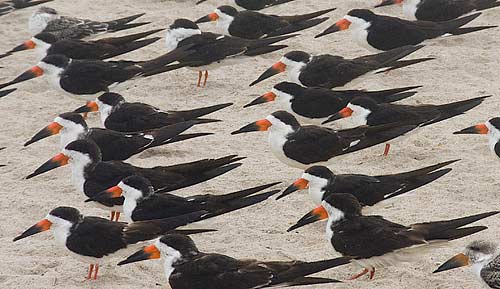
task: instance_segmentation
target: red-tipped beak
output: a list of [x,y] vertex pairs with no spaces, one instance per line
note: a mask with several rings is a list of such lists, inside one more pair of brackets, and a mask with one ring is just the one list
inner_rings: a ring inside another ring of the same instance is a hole
[[306,189],[308,188],[309,181],[303,178],[301,178],[297,180],[292,184],[278,197],[277,196],[277,200],[282,198],[296,191]]
[[486,124],[477,124],[479,125],[472,126],[456,132],[453,133],[455,134],[488,134],[489,130]]
[[244,106],[244,108],[251,106],[268,102],[271,102],[275,100],[277,96],[276,95],[276,94],[272,92],[269,92],[257,98],[251,102]]
[[84,113],[93,112],[97,112],[99,108],[97,102],[93,101],[88,101],[86,105],[80,107],[73,111],[76,113]]
[[261,75],[260,75],[258,79],[251,83],[250,86],[252,86],[262,81],[275,75],[285,71],[287,66],[282,62],[280,61],[276,63],[268,69]]
[[297,229],[301,227],[315,222],[321,220],[326,219],[328,218],[328,214],[326,210],[325,210],[323,206],[319,206],[311,211],[305,215],[294,225],[290,227],[287,231],[289,232],[293,230]]
[[432,273],[436,273],[445,271],[453,269],[470,265],[470,259],[465,254],[461,253],[460,253],[447,261]]
[[43,69],[38,66],[35,66],[30,69],[26,71],[11,81],[0,85],[0,89],[15,84],[29,80],[40,76],[44,73]]
[[32,40],[28,40],[22,44],[12,49],[11,52],[15,52],[22,51],[26,50],[33,49],[37,46],[36,45]]
[[353,112],[352,108],[346,107],[344,108],[335,114],[331,116],[321,124],[324,124],[335,121],[340,119],[345,118],[352,116]]
[[58,134],[63,127],[64,126],[62,126],[56,122],[53,122],[40,131],[28,141],[23,146],[27,146],[33,143],[50,136]]
[[387,6],[395,4],[399,4],[403,2],[403,0],[383,0],[381,3],[373,7],[377,8],[380,7]]
[[29,179],[54,169],[68,164],[70,158],[62,153],[60,153],[49,160],[38,168],[31,174],[26,177],[26,179]]
[[350,27],[351,23],[350,21],[344,18],[335,23],[335,24],[331,26],[321,33],[315,36],[315,38],[317,38],[333,33],[344,30],[346,30]]
[[250,124],[243,127],[238,130],[231,133],[232,135],[249,132],[258,131],[266,131],[272,126],[271,122],[266,119],[261,119],[263,120],[260,120]]
[[218,14],[214,12],[215,13],[211,13],[203,17],[202,17],[195,21],[195,23],[199,24],[200,23],[204,23],[208,22],[217,21],[219,18]]
[[161,256],[160,252],[157,247],[153,244],[146,247],[130,256],[125,260],[122,261],[117,264],[119,265],[123,265],[140,261],[152,259],[159,259]]
[[119,186],[115,186],[106,190],[105,192],[108,193],[111,198],[117,198],[121,196],[123,191],[122,190]]
[[38,233],[49,230],[52,224],[49,220],[45,219],[44,219],[39,222],[28,229],[20,235],[14,238],[13,240],[14,242]]

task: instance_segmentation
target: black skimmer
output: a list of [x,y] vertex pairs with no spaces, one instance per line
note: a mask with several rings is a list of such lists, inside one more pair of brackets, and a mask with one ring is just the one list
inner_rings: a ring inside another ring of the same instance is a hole
[[468,236],[487,229],[487,226],[477,226],[465,227],[465,226],[483,219],[500,213],[500,211],[494,211],[455,219],[405,225],[398,224],[387,220],[380,216],[371,215],[365,217],[361,212],[361,205],[352,194],[331,194],[323,201],[321,206],[311,211],[310,216],[305,222],[296,224],[288,230],[293,230],[311,222],[311,219],[328,219],[326,227],[326,237],[336,251],[344,256],[352,258],[352,262],[361,266],[364,270],[350,279],[356,279],[370,272],[370,279],[373,279],[376,268],[384,267],[396,264],[400,262],[411,262],[416,257],[416,253],[423,251],[427,247],[432,248],[432,245],[443,246],[446,242]]
[[252,86],[264,80],[282,72],[286,71],[289,81],[308,87],[317,87],[332,88],[342,86],[363,75],[369,72],[376,71],[384,68],[388,71],[425,61],[433,59],[431,58],[426,58],[404,61],[398,61],[403,58],[424,47],[420,45],[418,46],[407,46],[376,54],[350,59],[346,59],[342,57],[328,54],[313,56],[308,53],[301,51],[292,51],[287,53],[276,63],[259,76],[260,77],[249,85]]
[[104,33],[124,30],[141,26],[151,22],[129,23],[146,14],[144,13],[138,14],[114,20],[102,22],[60,15],[55,9],[43,6],[32,14],[29,20],[29,30],[32,36],[44,32],[51,33],[57,36],[58,39],[80,39]]
[[286,48],[286,45],[271,45],[295,36],[294,34],[263,39],[254,40],[244,39],[207,32],[203,32],[199,29],[198,25],[191,21],[186,19],[177,19],[170,26],[166,35],[166,46],[168,51],[187,46],[196,52],[182,59],[181,63],[185,63],[188,68],[199,71],[198,86],[201,86],[202,71],[205,71],[205,77],[203,85],[205,87],[208,76],[208,70],[226,65],[233,65],[251,57],[257,56]]
[[453,160],[440,163],[415,170],[396,174],[372,176],[359,174],[334,174],[329,168],[322,166],[313,166],[304,171],[301,177],[288,187],[277,199],[282,198],[298,190],[308,189],[309,196],[315,205],[320,205],[323,200],[331,194],[342,193],[349,193],[355,196],[363,206],[372,206],[379,202],[401,195],[414,190],[432,182],[440,178],[450,172],[451,168],[441,169],[459,160]]
[[500,158],[500,117],[495,117],[483,123],[472,126],[453,133],[456,134],[487,134],[489,138],[489,144],[490,150],[494,153]]
[[346,130],[341,130],[337,131],[329,128],[311,125],[305,126],[300,125],[293,115],[285,111],[278,111],[273,113],[264,119],[249,124],[231,133],[234,134],[245,133],[255,131],[265,131],[269,130],[269,144],[272,152],[278,159],[289,166],[304,169],[314,165],[328,165],[333,163],[335,157],[367,148],[376,145],[405,134],[415,128],[415,125],[408,125],[395,123],[387,125],[377,126],[372,127],[364,126]]
[[107,62],[100,60],[78,60],[72,59],[60,54],[49,55],[43,58],[40,62],[11,81],[0,85],[0,89],[14,84],[22,82],[44,75],[46,75],[50,84],[57,89],[75,97],[80,98],[90,97],[94,98],[97,93],[104,92],[108,92],[110,88],[126,81],[140,77],[147,77],[179,68],[185,66],[182,64],[176,64],[168,65],[192,53],[187,46],[170,52],[154,59],[147,61],[111,61]]
[[471,266],[474,273],[476,275],[490,288],[496,289],[500,288],[500,248],[496,243],[489,241],[480,240],[471,242],[466,248],[465,253],[461,253],[451,258],[434,271],[434,273],[442,272],[448,270],[466,266]]
[[182,140],[189,139],[178,135],[193,126],[195,122],[184,122],[171,125],[158,129],[136,133],[126,133],[100,128],[89,128],[82,115],[75,113],[63,113],[54,119],[54,121],[37,133],[28,141],[23,146],[27,146],[40,140],[53,135],[60,134],[60,150],[64,149],[69,143],[79,139],[89,139],[95,142],[98,146],[101,152],[102,161],[121,160],[126,160],[132,156],[150,148],[172,143],[178,138]]
[[236,259],[226,255],[200,252],[191,238],[180,234],[168,234],[155,241],[155,243],[145,247],[117,265],[122,265],[150,259],[164,259],[164,265],[166,277],[172,289],[183,289],[187,288],[194,289],[244,289],[272,287],[302,286],[315,284],[336,283],[341,281],[333,279],[317,277],[306,277],[306,276],[349,263],[349,258],[343,257],[313,262],[294,261],[261,261],[253,259]]
[[[262,9],[294,1],[295,0],[234,0],[235,4],[247,10],[262,10]],[[208,0],[200,0],[195,4],[200,4]]]
[[8,89],[0,91],[0,98],[1,98],[8,95],[9,94],[15,91],[16,90],[18,89],[14,88],[12,89]]
[[259,203],[265,200],[279,192],[279,190],[273,190],[265,193],[257,194],[258,192],[279,184],[279,182],[255,187],[227,194],[219,195],[208,194],[185,197],[178,196],[166,193],[155,193],[151,182],[147,179],[141,176],[134,175],[123,179],[119,184],[104,191],[94,197],[93,200],[98,202],[105,203],[119,197],[124,197],[123,212],[127,220],[133,222],[167,218],[203,210],[207,212],[204,219],[221,215],[227,213]]
[[59,40],[54,34],[48,33],[40,33],[34,36],[29,40],[0,56],[0,58],[9,56],[16,52],[33,49],[37,51],[41,59],[48,55],[57,54],[61,54],[72,59],[96,59],[103,60],[121,55],[144,47],[157,41],[162,38],[158,37],[140,40],[143,38],[163,30],[164,29],[156,29],[140,33],[128,35],[120,37],[114,37],[104,38],[93,41],[87,41],[75,39],[67,39]]
[[496,27],[498,26],[484,26],[460,28],[481,15],[481,13],[474,14],[457,19],[443,22],[415,21],[409,21],[394,17],[382,15],[378,15],[367,9],[354,9],[341,19],[321,33],[316,36],[316,38],[330,34],[338,31],[350,29],[352,39],[362,47],[374,51],[386,51],[408,45],[416,45],[421,43],[426,40],[436,38],[446,34],[459,35]]
[[212,13],[198,19],[195,23],[202,23],[216,21],[219,31],[226,35],[248,39],[259,39],[265,37],[269,37],[289,34],[313,27],[327,20],[329,17],[321,18],[317,18],[320,16],[335,10],[336,8],[327,9],[307,14],[288,16],[271,15],[253,11],[239,11],[231,6],[225,5],[219,7]]
[[[364,125],[373,126],[398,122],[417,125],[419,127],[423,127],[432,124],[460,115],[477,106],[490,96],[483,96],[442,105],[431,105],[427,104],[414,106],[410,105],[390,104],[386,103],[380,104],[369,98],[363,97],[354,98],[347,106],[323,122],[323,124],[343,118],[349,118],[353,127]],[[388,154],[391,145],[387,143],[384,155]]]
[[274,86],[272,90],[255,99],[243,107],[248,107],[259,104],[275,101],[280,108],[292,114],[298,119],[300,123],[309,124],[319,124],[328,119],[331,115],[336,113],[346,106],[354,97],[363,96],[369,97],[379,103],[384,103],[398,101],[416,94],[413,90],[421,86],[416,86],[406,87],[377,91],[351,90],[331,90],[326,88],[312,87],[304,87],[298,84],[289,82],[281,82]]
[[23,9],[26,8],[42,4],[53,1],[54,0],[39,0],[35,1],[29,0],[8,0],[6,1],[2,1],[0,4],[0,16],[2,16],[12,12],[15,10]]
[[500,2],[497,0],[459,0],[461,1],[453,0],[384,0],[379,4],[374,7],[378,7],[396,4],[402,4],[403,8],[403,12],[405,16],[412,20],[417,20],[432,21],[436,22],[452,20],[474,11],[480,11],[500,6]]
[[120,94],[114,93],[104,93],[98,97],[95,101],[89,101],[86,105],[76,109],[74,112],[80,113],[99,112],[102,126],[116,131],[127,132],[137,132],[154,129],[181,122],[189,121],[193,121],[197,124],[215,122],[220,121],[215,119],[206,119],[201,117],[232,105],[232,103],[226,103],[205,107],[188,110],[178,111],[164,111],[148,104],[137,102],[127,102]]
[[[156,192],[167,192],[201,183],[226,173],[240,166],[242,163],[233,163],[242,159],[233,155],[217,159],[204,159],[193,162],[167,166],[157,166],[150,168],[143,168],[119,161],[102,161],[99,148],[94,142],[85,139],[72,142],[66,146],[62,153],[55,156],[42,165],[26,178],[28,179],[70,163],[72,173],[71,178],[73,183],[79,191],[84,193],[91,201],[95,195],[107,189],[116,185],[125,178],[132,175],[140,175],[150,180]],[[122,212],[123,198],[116,198],[113,205],[94,202],[99,207],[112,212],[112,220],[115,216],[114,212]],[[118,220],[119,213],[115,219]]]
[[[127,255],[128,250],[134,250],[134,245],[138,246],[143,242],[156,238],[168,232],[174,231],[178,227],[201,220],[201,218],[206,212],[202,211],[184,215],[173,218],[132,223],[128,224],[121,222],[113,222],[102,218],[89,216],[83,216],[77,209],[70,207],[57,207],[49,212],[47,216],[42,220],[28,229],[20,235],[14,238],[14,242],[41,232],[51,230],[58,245],[64,246],[68,250],[78,259],[84,262],[90,263],[87,279],[97,279],[99,267],[109,259],[117,255],[120,256]],[[202,233],[214,230],[186,230],[186,233]]]

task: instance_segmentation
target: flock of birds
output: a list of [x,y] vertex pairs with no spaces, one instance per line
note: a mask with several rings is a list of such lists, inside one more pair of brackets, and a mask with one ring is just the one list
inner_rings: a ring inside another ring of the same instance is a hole
[[[390,142],[412,131],[462,114],[478,106],[490,96],[481,96],[440,105],[401,105],[394,102],[413,96],[418,85],[377,91],[331,89],[343,86],[362,76],[399,69],[433,60],[429,58],[401,60],[424,47],[421,43],[428,39],[474,33],[497,26],[464,26],[481,15],[479,11],[500,6],[498,0],[384,0],[378,6],[401,4],[408,20],[377,14],[367,9],[355,9],[316,36],[321,37],[348,29],[354,41],[374,53],[349,60],[335,54],[312,55],[303,51],[289,51],[249,85],[254,85],[285,71],[289,81],[275,84],[269,92],[248,103],[247,107],[274,101],[283,109],[237,130],[231,134],[268,130],[270,151],[284,164],[304,170],[302,176],[279,195],[277,200],[299,190],[308,190],[311,199],[318,207],[303,216],[288,232],[326,218],[326,239],[342,257],[313,262],[240,260],[225,255],[201,252],[189,236],[215,230],[178,228],[254,205],[280,193],[272,183],[225,194],[210,194],[182,197],[174,194],[176,190],[205,182],[238,168],[243,157],[232,155],[167,166],[139,167],[123,161],[150,148],[206,136],[211,133],[186,133],[191,127],[219,121],[206,116],[233,104],[225,103],[183,111],[163,111],[146,103],[130,102],[113,90],[114,86],[139,78],[156,76],[185,67],[198,72],[198,86],[206,86],[209,70],[285,49],[284,41],[292,42],[299,32],[326,22],[326,15],[335,8],[300,15],[284,16],[271,15],[256,11],[270,6],[283,5],[293,0],[234,0],[240,9],[225,5],[194,21],[179,18],[169,26],[164,37],[166,53],[148,61],[108,60],[152,44],[163,38],[153,36],[164,29],[156,29],[134,34],[89,40],[93,36],[139,27],[150,23],[137,21],[143,14],[102,22],[61,15],[51,7],[39,6],[29,20],[30,39],[0,56],[7,57],[32,48],[39,53],[40,62],[12,80],[0,85],[0,98],[17,90],[10,87],[43,75],[53,88],[75,98],[90,101],[72,112],[62,113],[25,143],[29,145],[59,133],[61,151],[26,177],[31,178],[68,164],[71,168],[71,179],[77,190],[85,194],[86,201],[110,212],[110,219],[82,215],[78,209],[71,207],[56,207],[40,221],[16,237],[16,241],[50,229],[56,241],[89,265],[87,279],[96,279],[101,265],[110,257],[119,256],[149,240],[156,240],[124,259],[117,265],[162,258],[166,276],[172,288],[256,288],[280,286],[298,286],[341,282],[335,279],[308,276],[321,271],[350,263],[359,265],[363,271],[350,279],[356,279],[366,274],[372,279],[377,268],[414,260],[412,251],[435,246],[483,231],[488,227],[468,225],[500,213],[493,211],[448,220],[402,225],[374,215],[363,215],[362,208],[405,194],[436,180],[452,171],[448,166],[459,160],[452,160],[414,170],[388,175],[334,174],[328,167],[336,157],[380,144],[386,144],[384,155],[389,154]],[[495,243],[475,240],[460,254],[445,262],[435,273],[471,264],[484,283],[491,288],[500,288],[500,249]],[[500,118],[493,118],[484,123],[460,130],[455,134],[488,134],[490,149],[500,156]],[[0,15],[52,1],[11,0],[0,2]],[[86,122],[87,113],[99,112],[103,128],[89,127]],[[222,34],[203,32],[197,24],[214,21]],[[345,119],[342,129],[333,129],[322,125]],[[122,213],[128,222],[118,222]]]

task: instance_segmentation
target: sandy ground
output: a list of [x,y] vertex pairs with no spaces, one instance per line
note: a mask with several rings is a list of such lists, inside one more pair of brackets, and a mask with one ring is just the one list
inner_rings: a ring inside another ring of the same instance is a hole
[[[500,166],[497,159],[488,149],[486,136],[452,136],[454,131],[497,116],[500,60],[498,52],[500,29],[494,29],[469,35],[429,41],[427,47],[414,55],[420,57],[436,57],[436,60],[387,74],[369,77],[355,88],[380,89],[412,85],[424,85],[416,96],[403,101],[410,104],[429,103],[439,104],[489,94],[495,95],[469,114],[427,127],[395,144],[389,157],[381,157],[383,145],[340,158],[332,167],[336,172],[346,173],[351,172],[370,174],[395,173],[458,158],[463,160],[453,165],[453,172],[412,194],[372,208],[372,212],[405,224],[456,217],[498,209],[498,181],[496,173]],[[0,113],[2,117],[0,145],[9,147],[0,153],[0,164],[8,164],[0,170],[1,195],[0,238],[0,288],[158,288],[168,286],[160,261],[150,261],[116,268],[116,259],[102,267],[99,280],[91,282],[85,280],[87,265],[78,261],[56,245],[50,232],[12,243],[12,238],[42,218],[52,209],[61,205],[75,206],[87,215],[107,216],[105,212],[83,203],[84,197],[72,187],[68,166],[29,180],[22,179],[58,151],[58,137],[53,137],[23,149],[22,144],[57,115],[80,106],[84,102],[64,96],[52,89],[43,78],[21,84],[18,91],[0,100]],[[262,118],[278,108],[270,104],[242,110],[243,105],[266,91],[281,78],[276,77],[249,89],[248,84],[283,54],[275,53],[242,64],[212,71],[207,88],[201,89],[195,86],[197,73],[186,69],[144,80],[131,81],[118,90],[129,100],[146,102],[167,109],[185,109],[225,102],[235,102],[234,106],[213,115],[225,122],[195,127],[192,131],[215,132],[213,136],[151,150],[130,159],[131,163],[142,166],[172,164],[210,157],[218,157],[235,153],[246,157],[241,168],[209,182],[183,190],[178,194],[224,193],[275,181],[282,181],[281,189],[300,176],[302,171],[282,165],[269,151],[266,132],[231,136],[230,132],[252,121]],[[201,251],[222,253],[241,258],[255,258],[267,260],[315,260],[337,256],[324,237],[324,223],[318,223],[293,233],[285,233],[286,229],[313,206],[305,194],[296,193],[281,201],[269,200],[259,205],[201,223],[194,227],[215,228],[218,232],[195,236],[195,240]],[[483,287],[467,270],[458,270],[437,275],[430,274],[442,262],[462,249],[465,244],[474,239],[499,239],[498,217],[480,221],[491,229],[419,257],[417,261],[379,270],[375,280],[369,282],[364,279],[339,285],[319,286],[308,288],[460,288],[474,289]],[[121,17],[141,12],[148,13],[141,19],[154,24],[133,31],[167,27],[177,16],[195,19],[211,11],[215,5],[231,2],[211,0],[196,7],[193,1],[128,0],[118,1],[89,0],[79,1],[57,0],[49,5],[64,14],[103,20]],[[352,57],[369,54],[351,40],[348,33],[339,33],[313,41],[313,36],[324,29],[353,8],[368,7],[379,2],[375,0],[298,0],[294,3],[276,7],[267,11],[282,14],[304,13],[335,6],[339,8],[331,14],[332,20],[306,32],[289,42],[290,49],[300,49],[314,53],[330,53]],[[1,17],[0,51],[5,51],[28,39],[27,20],[32,12],[33,7]],[[10,79],[35,63],[36,55],[31,51],[0,60],[0,83]],[[163,41],[120,58],[125,59],[147,59],[163,53]],[[473,24],[480,25],[499,25],[500,9],[485,11]],[[327,271],[321,275],[343,280],[360,270],[353,265]],[[388,7],[379,12],[400,16],[402,11],[399,7]],[[91,125],[99,125],[95,116],[90,119]],[[202,27],[207,30],[216,28],[209,24]]]

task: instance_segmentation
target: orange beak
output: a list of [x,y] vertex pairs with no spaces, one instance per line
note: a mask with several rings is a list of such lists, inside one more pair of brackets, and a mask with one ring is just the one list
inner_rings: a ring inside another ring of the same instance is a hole
[[98,110],[98,106],[97,102],[93,101],[88,101],[86,105],[80,107],[73,111],[76,113],[80,113],[97,112]]
[[351,23],[350,21],[344,18],[335,23],[335,24],[331,26],[321,33],[315,36],[315,38],[317,38],[333,33],[344,30],[346,30],[350,27]]
[[62,126],[56,122],[53,122],[47,126],[36,134],[28,141],[23,146],[27,146],[33,143],[50,136],[58,134],[63,127],[64,126]]
[[290,227],[287,231],[289,232],[296,229],[301,227],[315,222],[321,220],[326,219],[328,218],[328,214],[324,207],[320,206],[311,211],[305,215],[294,225]]
[[203,23],[217,21],[219,18],[218,14],[214,12],[215,13],[211,13],[203,17],[202,17],[195,21],[195,23],[200,24],[198,23]]
[[455,134],[488,134],[489,130],[486,124],[477,124],[479,125],[472,126],[456,132],[453,133]]
[[309,181],[303,178],[301,178],[297,180],[284,191],[278,198],[277,196],[277,200],[282,198],[294,192],[299,190],[303,190],[308,188]]
[[128,257],[127,259],[118,263],[118,265],[123,265],[140,261],[152,259],[159,259],[161,256],[160,252],[157,247],[153,244],[145,247],[141,250]]
[[28,229],[20,235],[13,239],[14,242],[19,240],[30,236],[41,232],[49,230],[52,224],[49,220],[45,219],[44,219],[39,222]]
[[272,126],[271,122],[266,119],[261,119],[263,120],[260,120],[250,124],[243,127],[238,130],[231,133],[232,135],[249,132],[258,131],[266,131]]
[[275,100],[277,96],[276,95],[276,94],[272,92],[269,92],[259,97],[243,107],[245,108],[251,106],[268,102],[271,102]]
[[436,273],[445,271],[453,269],[470,265],[470,259],[465,254],[461,253],[460,253],[447,261],[432,273]]
[[26,81],[40,76],[44,73],[43,69],[38,66],[34,66],[17,77],[13,80],[9,82],[0,85],[0,89],[2,89],[8,86]]
[[69,161],[69,157],[65,155],[62,153],[60,153],[49,160],[38,168],[31,174],[26,177],[26,179],[29,179],[46,172],[62,166],[67,165]]
[[352,116],[353,112],[352,108],[346,107],[344,108],[335,114],[331,116],[321,124],[324,124],[335,121],[340,119],[345,118]]
[[262,74],[260,75],[258,79],[251,83],[250,86],[252,86],[260,82],[277,74],[281,73],[285,71],[287,66],[282,62],[280,61],[273,65]]

